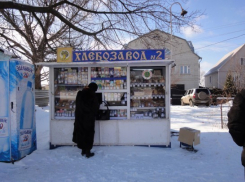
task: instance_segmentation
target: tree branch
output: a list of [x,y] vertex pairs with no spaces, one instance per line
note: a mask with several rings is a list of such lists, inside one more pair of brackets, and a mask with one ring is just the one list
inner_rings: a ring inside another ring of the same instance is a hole
[[[94,36],[102,32],[103,30],[104,29],[94,32],[88,32],[84,30],[79,28],[73,24],[65,18],[57,11],[52,8],[56,6],[43,7],[39,7],[28,5],[26,5],[10,1],[0,1],[0,9],[16,9],[22,11],[26,11],[32,13],[34,12],[39,13],[50,13],[57,17],[59,19],[71,28],[77,31],[90,36]],[[59,3],[64,4],[65,4],[66,1],[62,1]]]

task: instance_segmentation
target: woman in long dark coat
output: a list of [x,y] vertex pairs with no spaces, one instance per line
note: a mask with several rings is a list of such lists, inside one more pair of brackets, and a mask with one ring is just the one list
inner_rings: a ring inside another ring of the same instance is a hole
[[78,91],[76,98],[75,120],[74,124],[73,141],[73,142],[77,143],[77,147],[81,149],[82,149],[82,155],[86,155],[87,158],[94,156],[94,153],[89,152],[92,149],[94,140],[95,126],[95,118],[98,111],[99,107],[98,101],[95,93],[97,90],[98,86],[94,83],[90,83],[88,87],[85,87],[82,91]]

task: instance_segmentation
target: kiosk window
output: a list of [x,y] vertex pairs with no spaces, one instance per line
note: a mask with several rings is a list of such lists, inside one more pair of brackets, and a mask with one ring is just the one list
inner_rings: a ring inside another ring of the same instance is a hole
[[136,67],[130,69],[130,119],[154,119],[165,118],[165,67]]

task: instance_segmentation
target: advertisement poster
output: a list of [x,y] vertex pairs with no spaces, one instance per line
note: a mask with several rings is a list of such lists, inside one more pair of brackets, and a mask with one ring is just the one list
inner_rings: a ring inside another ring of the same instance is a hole
[[10,102],[13,102],[13,112],[11,112],[11,141],[12,151],[11,149],[13,159],[17,160],[29,154],[36,149],[36,132],[35,127],[36,129],[35,118],[35,88],[34,81],[35,75],[34,66],[31,64],[23,61],[17,60],[11,60],[10,63]]
[[6,118],[1,118],[0,116],[0,137],[7,137],[8,135],[8,119]]
[[0,161],[6,161],[10,160],[10,153],[9,126],[9,109],[8,105],[9,101],[8,86],[9,77],[8,66],[8,61],[0,61],[0,99],[1,97],[0,106]]

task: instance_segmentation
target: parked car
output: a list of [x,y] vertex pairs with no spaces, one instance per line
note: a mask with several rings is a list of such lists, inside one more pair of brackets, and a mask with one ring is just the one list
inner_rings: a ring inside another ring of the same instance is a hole
[[181,97],[181,105],[189,104],[190,106],[199,105],[203,105],[210,106],[212,100],[212,96],[210,90],[206,88],[192,88],[194,89],[190,89],[185,92],[184,96]]

